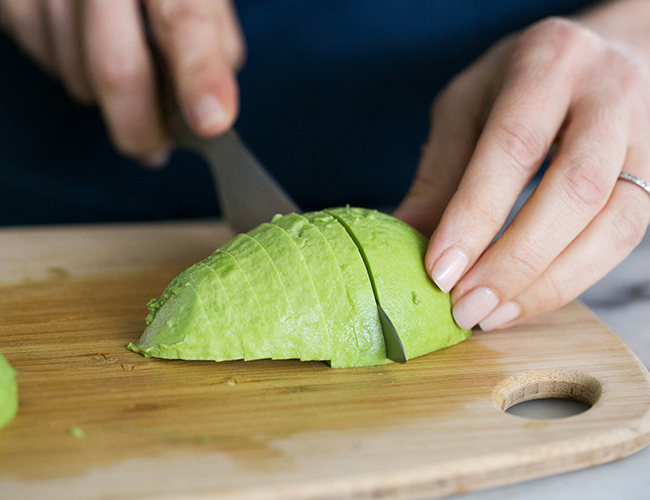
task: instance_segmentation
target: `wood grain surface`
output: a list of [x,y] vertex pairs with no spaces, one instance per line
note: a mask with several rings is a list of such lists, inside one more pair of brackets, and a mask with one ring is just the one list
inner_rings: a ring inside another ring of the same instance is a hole
[[[611,461],[638,450],[650,441],[650,386],[648,372],[624,344],[578,303],[510,330],[476,334],[462,344],[397,365],[355,369],[331,369],[325,363],[290,361],[187,362],[146,359],[127,350],[125,344],[138,338],[143,328],[147,300],[158,296],[175,274],[212,251],[232,235],[215,222],[1,230],[0,235],[0,349],[18,372],[20,407],[17,418],[0,432],[0,499],[225,499],[426,498],[505,484]],[[583,414],[556,420],[531,420],[503,413],[504,408],[519,401],[548,396],[578,399],[594,406]]]

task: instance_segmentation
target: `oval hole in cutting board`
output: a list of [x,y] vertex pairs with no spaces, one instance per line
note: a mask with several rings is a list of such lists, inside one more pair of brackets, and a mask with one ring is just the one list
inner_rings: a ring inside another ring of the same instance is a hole
[[538,419],[564,418],[585,412],[597,402],[602,391],[602,386],[598,380],[592,376],[576,372],[560,370],[545,372],[532,372],[515,375],[504,380],[497,385],[493,394],[494,403],[502,410],[514,416]]
[[584,412],[591,408],[591,405],[569,399],[551,398],[540,399],[527,401],[516,404],[507,409],[506,413],[519,417],[531,419],[543,419],[541,420],[564,418],[579,414]]

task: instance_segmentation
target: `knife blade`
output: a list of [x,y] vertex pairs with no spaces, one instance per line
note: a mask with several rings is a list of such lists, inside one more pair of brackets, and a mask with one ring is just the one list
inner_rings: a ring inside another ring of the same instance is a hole
[[184,123],[171,127],[174,137],[179,145],[191,149],[202,156],[209,165],[213,176],[223,218],[235,233],[247,232],[262,223],[270,221],[275,214],[285,215],[293,212],[302,213],[298,206],[243,143],[234,130],[228,132],[218,137],[207,139],[199,138],[192,133]]
[[403,364],[407,362],[407,356],[401,340],[392,322],[380,304],[378,304],[378,310],[384,339],[387,358],[395,362]]

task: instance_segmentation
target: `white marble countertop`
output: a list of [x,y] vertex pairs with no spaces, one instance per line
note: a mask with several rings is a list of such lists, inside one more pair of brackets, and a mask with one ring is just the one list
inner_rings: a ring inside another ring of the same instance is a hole
[[[619,498],[630,500],[646,500],[650,498],[650,445],[636,454],[615,462],[583,470],[499,488],[472,493],[458,497],[463,500],[500,500],[523,499],[529,500],[544,499],[563,500],[586,499],[601,500]],[[650,368],[650,230],[642,243],[629,257],[607,276],[582,295],[581,299],[618,335],[626,342],[646,366]]]

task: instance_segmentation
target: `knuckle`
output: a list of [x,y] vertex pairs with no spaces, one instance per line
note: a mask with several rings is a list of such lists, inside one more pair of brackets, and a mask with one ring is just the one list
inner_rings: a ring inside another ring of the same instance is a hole
[[141,57],[134,53],[129,54],[124,52],[105,56],[98,61],[93,72],[97,87],[101,91],[113,92],[132,87],[139,84],[146,78],[147,66],[145,58]]
[[628,251],[639,245],[643,238],[647,230],[650,214],[647,199],[641,199],[641,195],[648,196],[641,192],[628,195],[617,204],[612,204],[609,220],[611,228],[612,242],[616,249],[623,251]]
[[518,41],[515,46],[514,57],[522,60],[524,64],[528,63],[533,67],[542,65],[571,63],[591,52],[596,46],[596,38],[589,30],[574,22],[560,17],[549,17],[533,25]]
[[209,3],[192,0],[151,0],[151,5],[156,7],[160,24],[160,28],[167,31],[174,31],[177,26],[189,23],[204,22],[210,20],[211,16],[211,12],[207,7]]
[[618,75],[620,89],[618,93],[626,97],[637,97],[640,95],[646,95],[650,87],[650,76],[647,67],[641,62],[633,58],[616,53],[613,57],[616,59],[613,66],[619,69],[616,72]]
[[[490,227],[496,232],[502,227],[505,219],[504,211],[496,201],[487,196],[481,196],[479,201],[477,196],[461,186],[458,191],[462,193],[465,190],[463,194],[466,200],[472,200],[467,203],[467,213],[473,214],[473,217],[477,220],[472,220],[472,224],[467,227],[474,227],[478,225]],[[437,180],[432,181],[437,183]]]
[[589,30],[577,23],[565,18],[557,17],[550,17],[539,22],[541,35],[550,42],[551,46],[555,49],[555,53],[557,57],[568,56],[574,56],[577,49],[585,49],[593,46],[595,38]]
[[566,197],[566,201],[573,207],[583,211],[585,207],[590,210],[596,208],[602,208],[609,196],[610,187],[610,183],[606,175],[606,171],[602,167],[597,159],[592,155],[580,155],[570,159],[567,168],[561,170],[561,176],[560,187],[561,191]]
[[537,250],[535,250],[531,244],[518,241],[508,253],[509,259],[512,265],[511,269],[513,269],[515,273],[524,277],[529,280],[531,280],[539,276],[543,270],[544,260]]
[[505,154],[510,168],[514,169],[517,174],[526,174],[530,172],[544,156],[546,148],[542,141],[538,138],[539,136],[529,126],[525,125],[519,120],[505,120],[495,128],[493,137],[499,147]]
[[544,296],[546,297],[545,304],[546,302],[545,312],[559,308],[571,302],[575,297],[571,290],[567,285],[566,281],[556,274],[552,273],[546,273],[541,277],[542,283],[542,287],[545,291]]

